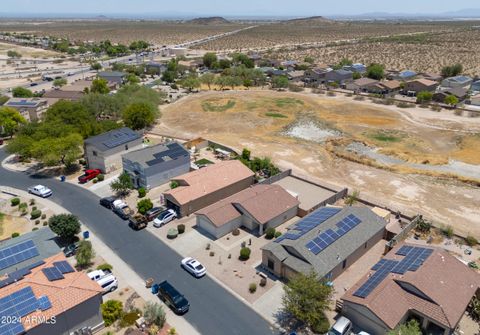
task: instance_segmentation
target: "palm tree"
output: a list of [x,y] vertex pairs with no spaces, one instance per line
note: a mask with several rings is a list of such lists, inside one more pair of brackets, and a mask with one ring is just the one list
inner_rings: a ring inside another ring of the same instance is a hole
[[349,206],[353,206],[356,202],[357,204],[360,195],[360,191],[356,190],[353,190],[352,194],[347,196],[347,197],[345,200],[345,204]]

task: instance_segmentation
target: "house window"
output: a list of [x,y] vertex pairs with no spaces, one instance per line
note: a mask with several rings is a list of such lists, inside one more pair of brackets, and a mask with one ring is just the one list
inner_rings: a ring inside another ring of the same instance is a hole
[[97,152],[96,151],[92,151],[93,156],[97,157],[95,156],[97,156]]
[[342,269],[345,269],[347,264],[347,260],[345,259],[342,264]]
[[274,261],[273,261],[270,259],[268,259],[267,263],[267,267],[272,270],[274,270]]

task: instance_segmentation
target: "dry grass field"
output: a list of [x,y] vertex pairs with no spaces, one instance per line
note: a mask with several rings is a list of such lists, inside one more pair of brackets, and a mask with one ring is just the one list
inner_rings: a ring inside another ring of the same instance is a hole
[[[344,139],[364,142],[377,147],[380,151],[405,158],[412,162],[420,162],[428,157],[431,162],[441,163],[449,157],[473,164],[479,164],[477,152],[480,136],[430,127],[429,122],[412,122],[407,118],[399,116],[403,112],[356,102],[305,94],[265,91],[204,92],[180,100],[173,104],[162,107],[162,118],[154,131],[165,135],[185,137],[202,136],[236,148],[249,147],[255,155],[270,157],[283,168],[293,168],[296,174],[313,176],[320,179],[359,190],[364,194],[394,208],[423,213],[436,220],[452,224],[463,233],[473,232],[480,237],[480,227],[472,228],[472,224],[480,221],[480,214],[476,210],[480,195],[479,189],[452,179],[435,178],[425,175],[412,174],[411,169],[397,172],[390,169],[382,169],[342,159],[332,154],[320,137],[325,132],[339,134]],[[465,209],[460,211],[450,210],[453,203]],[[469,119],[465,119],[464,127],[468,127]]]
[[7,58],[7,52],[11,50],[19,52],[23,58],[40,58],[57,57],[61,54],[54,51],[40,49],[36,48],[20,46],[11,44],[4,43],[0,43],[0,56],[4,56],[1,58]]
[[84,20],[78,21],[59,21],[35,22],[18,22],[6,21],[0,22],[0,31],[5,31],[26,32],[65,38],[76,41],[93,41],[108,40],[119,43],[128,43],[132,41],[141,39],[158,45],[169,44],[175,44],[187,41],[199,39],[207,36],[235,30],[243,27],[243,25],[236,24],[210,25],[185,23],[170,21],[144,21],[98,20],[88,21]]

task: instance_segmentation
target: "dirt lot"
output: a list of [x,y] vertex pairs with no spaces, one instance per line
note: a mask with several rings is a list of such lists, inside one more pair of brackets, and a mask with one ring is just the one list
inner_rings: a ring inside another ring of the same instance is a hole
[[21,54],[23,58],[43,58],[60,56],[60,54],[56,52],[52,51],[29,47],[20,46],[4,43],[0,43],[0,57],[5,58],[7,57],[7,52],[11,50],[16,51]]
[[[254,155],[269,156],[283,168],[293,168],[296,174],[310,175],[338,185],[360,190],[363,195],[400,210],[423,213],[439,223],[452,224],[459,232],[480,235],[478,204],[480,193],[478,188],[450,179],[438,178],[422,175],[396,173],[340,159],[326,150],[324,139],[335,136],[367,142],[390,154],[408,157],[410,161],[419,161],[427,156],[433,161],[443,162],[447,156],[467,163],[478,164],[476,149],[480,137],[464,131],[480,131],[479,119],[453,117],[450,112],[435,113],[418,109],[401,110],[395,107],[378,107],[366,102],[355,102],[351,98],[316,96],[309,94],[301,94],[267,91],[251,91],[246,92],[206,92],[182,99],[173,104],[162,107],[162,118],[154,131],[167,135],[192,138],[200,136],[220,142],[238,149],[245,147],[252,149]],[[397,134],[390,136],[390,132],[400,132],[401,136]],[[394,137],[394,141],[384,139]]]

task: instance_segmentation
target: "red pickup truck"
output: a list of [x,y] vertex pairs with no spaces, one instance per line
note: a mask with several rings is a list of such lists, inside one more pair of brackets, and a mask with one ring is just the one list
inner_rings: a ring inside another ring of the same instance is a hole
[[101,175],[101,170],[97,169],[88,169],[90,170],[85,170],[85,173],[82,175],[78,177],[79,184],[80,183],[85,183],[93,179],[99,175],[100,173]]

